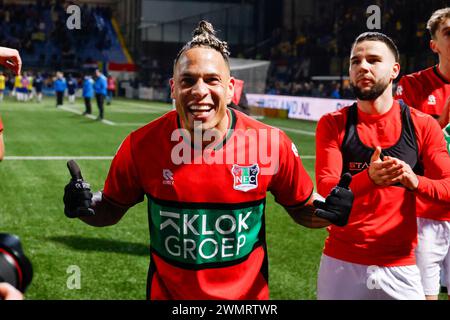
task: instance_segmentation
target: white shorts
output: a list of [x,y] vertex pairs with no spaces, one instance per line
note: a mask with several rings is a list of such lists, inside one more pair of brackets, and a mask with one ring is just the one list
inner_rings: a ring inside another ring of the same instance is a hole
[[[417,218],[418,230],[418,245],[416,249],[416,253],[417,265],[420,269],[423,287],[426,295],[439,295],[440,283],[448,288],[450,287],[450,275],[448,271],[450,268],[450,221],[441,221],[423,218]],[[443,277],[440,282],[441,274]]]
[[421,282],[419,270],[416,265],[388,267],[378,266],[371,266],[352,263],[330,257],[322,253],[318,277],[317,290],[317,299],[322,300],[424,300],[425,298]]

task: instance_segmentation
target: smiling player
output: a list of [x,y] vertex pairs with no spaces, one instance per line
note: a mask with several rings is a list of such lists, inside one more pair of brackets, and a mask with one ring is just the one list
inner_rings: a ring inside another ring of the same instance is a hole
[[[347,188],[352,177],[346,174],[325,202],[318,200],[314,202],[320,209],[314,209],[313,202],[317,197],[313,192],[313,183],[304,168],[295,146],[284,133],[227,107],[233,95],[234,80],[230,75],[227,44],[216,37],[212,25],[201,20],[192,40],[181,49],[174,62],[173,77],[170,81],[172,97],[175,101],[176,109],[132,133],[124,140],[113,161],[102,193],[93,196],[74,163],[69,163],[73,180],[66,186],[64,199],[66,216],[78,217],[86,223],[96,226],[112,225],[119,221],[128,209],[147,197],[151,244],[151,263],[149,273],[147,294],[150,299],[268,299],[268,261],[265,237],[265,207],[267,191],[271,191],[277,202],[283,205],[296,222],[309,227],[322,227],[334,223],[342,226],[346,224],[353,200],[352,192]],[[267,158],[250,158],[270,149]],[[209,138],[196,142],[196,134]],[[252,139],[245,139],[248,132],[253,134]]]

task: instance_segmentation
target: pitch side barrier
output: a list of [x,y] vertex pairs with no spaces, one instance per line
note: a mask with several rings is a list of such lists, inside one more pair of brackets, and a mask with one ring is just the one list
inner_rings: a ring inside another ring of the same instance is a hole
[[324,114],[336,111],[346,106],[353,104],[356,100],[319,98],[306,97],[290,96],[277,95],[257,94],[247,94],[246,97],[250,106],[257,108],[271,109],[283,111],[286,113],[288,118],[314,121],[318,121]]

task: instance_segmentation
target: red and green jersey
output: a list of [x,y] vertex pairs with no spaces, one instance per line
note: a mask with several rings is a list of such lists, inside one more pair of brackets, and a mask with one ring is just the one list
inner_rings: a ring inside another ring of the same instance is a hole
[[433,116],[437,118],[441,115],[447,98],[450,96],[450,84],[441,73],[437,65],[412,74],[403,76],[399,81],[396,92],[396,99],[402,99],[408,106],[413,107],[425,113]]
[[[450,83],[441,73],[437,65],[408,75],[403,76],[399,82],[396,94],[396,99],[403,99],[406,104],[423,112],[431,115],[437,119],[442,113],[446,101],[450,96]],[[431,201],[422,197],[418,197],[417,202],[417,216],[428,219],[450,221],[450,205],[439,203],[435,201]],[[449,137],[450,127],[443,130],[447,141],[447,149],[449,149]],[[432,176],[436,179],[440,177],[440,171],[433,171],[425,173]],[[437,135],[436,139],[442,139],[441,135]]]
[[172,111],[131,134],[124,140],[113,161],[104,188],[104,196],[110,200],[125,206],[131,206],[143,200],[147,195],[151,250],[151,262],[148,283],[148,294],[151,299],[269,299],[267,254],[265,236],[265,204],[267,191],[272,191],[276,201],[284,206],[298,206],[304,204],[312,194],[313,184],[305,170],[295,147],[286,135],[278,129],[263,124],[239,112],[228,109],[229,129],[225,138],[209,149],[196,148],[196,140],[192,141],[181,127],[177,113]]

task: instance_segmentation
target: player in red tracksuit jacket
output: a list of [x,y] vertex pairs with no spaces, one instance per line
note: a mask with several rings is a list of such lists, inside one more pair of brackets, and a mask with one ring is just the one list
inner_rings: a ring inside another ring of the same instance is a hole
[[329,235],[326,240],[318,278],[318,299],[421,299],[425,298],[414,254],[417,238],[416,211],[416,199],[419,195],[432,201],[450,202],[450,157],[447,152],[444,137],[436,121],[431,117],[394,100],[392,94],[392,82],[398,75],[400,69],[397,48],[390,38],[380,33],[361,34],[353,43],[350,62],[350,79],[358,100],[354,105],[322,117],[318,124],[316,138],[316,177],[318,192],[326,195],[344,172],[351,172],[353,179],[350,186],[356,196],[348,224],[344,227],[332,226],[328,228]]
[[[0,47],[0,65],[4,66],[12,71],[16,74],[20,74],[22,65],[21,58],[18,51],[14,49],[4,47]],[[0,300],[21,300],[24,298],[22,293],[10,284],[6,282],[0,282]],[[0,162],[4,156],[3,125],[2,120],[0,117]]]
[[275,197],[275,201],[284,206],[297,223],[310,227],[322,227],[334,223],[345,226],[353,199],[352,192],[347,188],[352,176],[346,174],[340,183],[327,198],[326,202],[318,201],[313,203],[321,209],[315,210],[312,202],[318,197],[313,192],[313,183],[304,168],[296,147],[281,130],[260,123],[240,112],[226,107],[233,95],[234,80],[230,75],[227,45],[214,36],[214,31],[209,23],[202,20],[194,33],[194,38],[182,48],[174,63],[174,75],[170,82],[172,98],[175,99],[176,109],[130,134],[121,145],[111,165],[102,194],[98,194],[92,202],[89,190],[71,163],[71,172],[75,179],[66,186],[64,201],[66,216],[81,218],[84,222],[97,226],[115,224],[130,207],[147,197],[151,246],[151,263],[149,272],[147,296],[152,299],[268,299],[268,261],[265,234],[266,194],[269,190]]
[[[17,50],[5,47],[0,47],[0,65],[4,66],[12,71],[16,74],[20,74],[22,65],[21,58]],[[4,152],[3,129],[3,124],[0,117],[0,162],[4,156]]]
[[[446,127],[450,134],[449,117],[450,91],[450,53],[448,49],[450,45],[450,8],[445,8],[434,12],[427,23],[427,27],[431,35],[430,47],[439,57],[439,63],[432,67],[402,77],[398,84],[396,98],[401,99],[408,105],[432,116],[437,120],[441,127]],[[421,272],[423,286],[427,299],[437,300],[439,291],[439,280],[441,271],[448,270],[448,272],[443,272],[443,284],[450,288],[450,205],[445,205],[419,197],[417,201],[418,233],[418,245],[416,250],[417,264]]]

